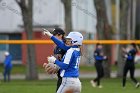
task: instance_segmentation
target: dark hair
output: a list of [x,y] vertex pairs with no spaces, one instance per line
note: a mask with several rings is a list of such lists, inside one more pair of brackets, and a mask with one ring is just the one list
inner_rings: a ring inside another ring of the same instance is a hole
[[135,48],[136,48],[136,44],[134,43],[129,44],[131,45]]
[[136,44],[134,43],[129,44],[134,47],[133,48],[136,50],[137,53],[139,51]]
[[65,33],[61,28],[55,28],[52,33],[54,35],[63,35],[64,37]]
[[96,44],[96,48],[100,45],[102,44],[98,43]]

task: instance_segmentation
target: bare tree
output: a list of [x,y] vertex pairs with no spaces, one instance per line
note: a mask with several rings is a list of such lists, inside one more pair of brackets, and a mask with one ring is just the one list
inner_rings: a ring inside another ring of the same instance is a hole
[[[129,9],[130,0],[120,0],[120,33],[119,33],[121,41],[122,40],[126,40],[127,39],[129,35],[127,35],[127,33],[128,27],[127,26],[129,21],[130,23],[130,21],[126,19],[128,19]],[[117,77],[122,77],[123,74],[124,60],[123,60],[121,48],[126,46],[124,45],[119,45],[118,61],[117,66],[118,66]]]
[[128,15],[127,18],[128,16],[127,22],[128,20],[127,25],[127,39],[130,40],[130,39],[134,40],[135,39],[135,35],[136,23],[136,4],[137,0],[128,0],[127,3],[128,1],[127,5],[128,3],[127,7],[128,5],[127,11],[126,11]]
[[[104,0],[93,0],[94,3],[95,1],[95,5],[97,12],[97,21],[98,19],[97,24],[97,36],[99,40],[109,40],[113,38],[111,36],[112,32],[111,27],[108,22],[107,17],[106,9],[105,2]],[[105,77],[110,77],[110,66],[111,62],[110,64],[111,60],[111,46],[109,45],[104,45],[104,51],[108,57],[108,61],[106,62],[104,62],[104,67]]]
[[136,0],[137,2],[136,15],[136,20],[137,18],[136,23],[136,29],[135,36],[136,38],[134,39],[140,40],[140,11],[139,13],[140,7],[140,0]]
[[[32,40],[33,38],[33,26],[32,28],[33,24],[33,18],[32,16],[33,12],[33,8],[32,10],[33,6],[33,0],[16,0],[16,1],[20,8],[22,13],[22,17],[24,25],[25,30],[26,32],[27,38],[28,40]],[[26,67],[27,65],[27,70],[26,79],[30,80],[34,79],[38,79],[37,69],[35,57],[35,50],[34,45],[31,44],[27,46],[27,63]]]
[[62,2],[64,6],[65,16],[65,31],[67,35],[70,31],[74,30],[72,28],[72,0],[61,0],[61,2]]

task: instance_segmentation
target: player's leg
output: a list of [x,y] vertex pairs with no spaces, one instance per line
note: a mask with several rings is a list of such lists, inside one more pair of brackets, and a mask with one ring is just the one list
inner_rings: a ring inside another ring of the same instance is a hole
[[57,87],[56,92],[58,90],[62,82],[62,77],[58,77],[57,83]]
[[101,83],[100,85],[101,79],[104,75],[104,72],[102,64],[101,63],[99,70],[99,78],[98,76],[99,79],[97,83],[97,86],[100,88],[102,88]]
[[97,86],[101,85],[100,84],[100,80],[102,73],[102,65],[98,63],[96,66],[97,72],[97,78],[93,81],[97,82]]
[[8,68],[7,72],[8,80],[9,82],[10,80],[11,68]]
[[56,92],[58,90],[62,82],[62,77],[60,75],[60,71],[58,71],[57,74],[58,79],[57,81],[57,85]]
[[57,92],[58,93],[80,93],[81,91],[81,83],[78,79],[70,78],[63,78],[62,83]]
[[96,61],[95,65],[97,76],[95,79],[90,81],[90,82],[93,87],[97,87],[96,86],[97,81],[99,84],[99,68],[100,68],[97,62]]
[[99,63],[95,63],[95,65],[97,76],[94,80],[94,82],[97,82],[99,78],[100,71],[100,67]]
[[104,71],[103,66],[102,64],[100,70],[101,68],[101,71],[100,74],[101,72],[100,77],[103,78],[104,76]]
[[3,74],[4,78],[4,82],[8,81],[7,80],[7,68],[5,66]]
[[68,86],[64,88],[64,92],[60,92],[63,93],[81,93],[81,86]]
[[140,84],[136,79],[134,76],[135,71],[135,67],[134,66],[130,68],[130,76],[132,81],[136,84],[136,88],[138,88],[140,85]]
[[126,84],[126,77],[129,69],[127,65],[125,65],[123,71],[123,77],[122,84],[124,88]]

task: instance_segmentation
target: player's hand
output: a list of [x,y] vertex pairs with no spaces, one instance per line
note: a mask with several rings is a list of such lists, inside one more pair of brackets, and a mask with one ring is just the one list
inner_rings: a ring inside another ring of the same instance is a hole
[[122,50],[125,54],[127,52],[125,48],[123,47],[122,46]]
[[104,56],[105,61],[107,58],[107,56]]
[[49,64],[50,63],[54,63],[56,59],[54,56],[50,56],[52,57],[47,57],[48,59]]
[[47,64],[48,63],[43,63],[43,68],[45,68]]
[[125,58],[128,58],[128,55],[124,55]]
[[50,37],[54,36],[48,31],[48,30],[43,28],[43,31],[44,35],[48,35]]
[[58,72],[59,68],[56,64],[52,63],[48,63],[45,67],[45,71],[49,74],[56,74]]

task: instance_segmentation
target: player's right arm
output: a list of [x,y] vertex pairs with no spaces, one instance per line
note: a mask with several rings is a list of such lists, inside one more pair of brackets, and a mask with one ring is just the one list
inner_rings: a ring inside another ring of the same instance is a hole
[[51,38],[56,45],[62,49],[66,51],[71,48],[69,47],[71,46],[66,46],[64,42],[62,41],[61,41],[54,36],[51,37]]
[[53,41],[57,46],[66,51],[71,48],[69,47],[71,46],[67,46],[64,44],[65,43],[61,41],[54,36],[52,36],[54,35],[50,33],[47,29],[43,29],[44,33],[44,35],[48,35]]

